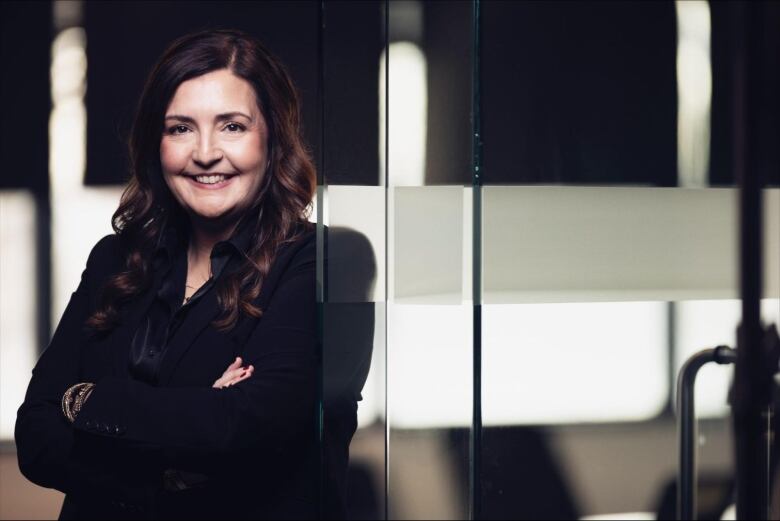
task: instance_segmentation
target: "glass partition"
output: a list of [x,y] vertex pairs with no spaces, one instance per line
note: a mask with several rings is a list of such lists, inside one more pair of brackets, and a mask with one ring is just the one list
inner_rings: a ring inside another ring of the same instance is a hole
[[469,440],[472,411],[472,307],[470,291],[470,207],[465,188],[471,173],[470,129],[471,95],[471,51],[472,7],[468,2],[446,1],[389,2],[387,13],[388,42],[380,67],[380,90],[384,104],[380,113],[380,134],[387,142],[382,154],[388,197],[388,316],[388,356],[387,360],[389,516],[394,519],[464,519],[470,515]]
[[[677,428],[673,405],[677,371],[694,351],[726,343],[734,347],[739,311],[738,202],[734,181],[722,177],[724,157],[710,143],[725,144],[721,116],[734,99],[722,90],[727,82],[725,48],[710,45],[716,29],[728,33],[728,27],[714,25],[708,2],[480,2],[479,133],[482,140],[480,243],[474,247],[481,255],[481,361],[482,457],[479,518],[571,518],[617,514],[624,516],[676,516]],[[697,386],[703,416],[700,465],[700,516],[708,516],[733,501],[732,445],[727,403],[729,368],[707,368]],[[765,310],[768,316],[777,315],[776,259],[779,249],[773,188],[765,193]]]
[[323,494],[324,518],[333,515],[329,489],[334,484],[347,490],[346,514],[353,519],[384,519],[386,514],[385,379],[386,333],[386,211],[384,183],[380,176],[380,102],[379,79],[380,59],[386,40],[383,19],[384,4],[378,1],[354,2],[323,2],[320,7],[320,144],[318,192],[316,201],[318,229],[318,296],[322,309],[321,321],[323,345],[323,411],[322,432],[325,461],[346,455],[328,453],[329,439],[343,436],[344,418],[353,414],[351,403],[358,399],[356,430],[349,451],[350,465],[346,476],[325,475]]

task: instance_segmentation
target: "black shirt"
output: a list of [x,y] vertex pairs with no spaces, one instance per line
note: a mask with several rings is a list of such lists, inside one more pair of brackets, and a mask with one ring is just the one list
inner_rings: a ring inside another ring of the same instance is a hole
[[230,239],[217,243],[212,250],[210,258],[212,276],[183,304],[188,267],[187,254],[188,242],[181,232],[172,226],[167,226],[161,235],[161,240],[154,252],[152,265],[156,275],[163,278],[162,283],[146,315],[140,322],[131,342],[129,365],[131,375],[137,379],[156,386],[159,368],[164,357],[168,344],[187,314],[208,291],[212,291],[215,284],[231,261],[234,268],[243,258],[250,244],[252,230],[247,221],[243,221]]

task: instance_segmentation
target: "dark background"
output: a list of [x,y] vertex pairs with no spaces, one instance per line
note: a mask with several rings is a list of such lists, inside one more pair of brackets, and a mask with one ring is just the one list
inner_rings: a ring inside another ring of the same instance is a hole
[[[482,3],[481,95],[484,183],[676,185],[676,28],[673,2],[519,2],[487,1]],[[318,1],[220,2],[128,2],[86,2],[83,21],[87,35],[88,164],[85,182],[91,185],[122,184],[127,177],[125,140],[145,77],[167,44],[185,33],[211,27],[236,27],[256,35],[286,63],[302,95],[306,138],[327,184],[378,184],[379,111],[378,86],[379,59],[386,41],[383,2],[326,2],[323,10]],[[390,39],[416,39],[428,59],[429,104],[425,184],[471,184],[474,62],[472,4],[464,1],[423,2],[421,34],[404,27],[405,19],[392,16],[398,5],[390,3]],[[48,78],[52,27],[50,2],[3,2],[2,7],[2,99],[6,101],[2,118],[2,156],[6,161],[0,188],[24,187],[45,194],[48,174],[47,129],[50,101]],[[710,179],[711,186],[734,186],[732,143],[733,132],[734,30],[727,3],[712,4],[712,50],[713,84]],[[780,143],[776,103],[765,124],[769,142]],[[780,171],[769,169],[765,174],[770,185],[780,185]],[[777,6],[769,6],[767,23],[779,18]],[[770,32],[766,45],[777,47],[779,39]],[[753,92],[760,99],[772,93]]]

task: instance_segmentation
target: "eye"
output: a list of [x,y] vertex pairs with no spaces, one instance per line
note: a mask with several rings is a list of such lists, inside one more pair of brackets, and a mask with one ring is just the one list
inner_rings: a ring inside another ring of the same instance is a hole
[[185,133],[190,130],[184,125],[175,125],[173,126],[172,126],[167,129],[167,133],[171,135],[176,135]]
[[243,125],[233,122],[227,124],[224,128],[225,129],[232,133],[240,132],[245,130],[245,128]]

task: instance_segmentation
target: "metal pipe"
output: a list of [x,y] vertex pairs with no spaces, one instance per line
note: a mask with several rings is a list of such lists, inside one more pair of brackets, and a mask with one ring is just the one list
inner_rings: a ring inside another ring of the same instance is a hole
[[721,345],[711,349],[702,350],[689,358],[682,367],[678,376],[677,395],[679,459],[677,497],[677,519],[682,520],[696,520],[697,496],[697,469],[696,465],[697,431],[697,425],[695,415],[695,380],[700,369],[708,363],[715,362],[721,365],[730,364],[736,362],[736,351],[725,345]]

